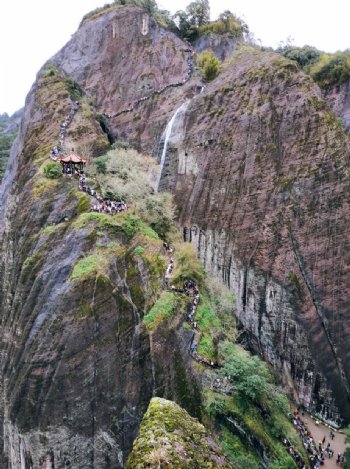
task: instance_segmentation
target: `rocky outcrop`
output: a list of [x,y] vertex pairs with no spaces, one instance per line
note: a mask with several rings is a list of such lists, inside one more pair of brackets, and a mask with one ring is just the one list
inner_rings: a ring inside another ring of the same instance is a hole
[[[68,176],[52,180],[44,177],[43,170],[49,160],[51,147],[57,143],[61,124],[69,112],[76,95],[71,95],[72,81],[50,64],[43,68],[28,96],[19,134],[12,149],[9,167],[1,187],[0,225],[1,229],[0,347],[1,389],[1,439],[0,466],[14,468],[62,468],[67,466],[93,468],[123,467],[142,417],[154,392],[173,398],[197,415],[200,404],[199,394],[186,367],[181,335],[163,330],[163,335],[151,337],[141,329],[142,318],[154,301],[156,285],[161,288],[164,269],[161,258],[162,242],[153,240],[144,259],[135,256],[135,245],[130,238],[130,229],[123,230],[123,222],[112,226],[97,217],[85,220],[80,214],[88,202],[76,189],[77,182]],[[77,110],[65,136],[65,146],[98,152],[109,145],[107,136],[102,130],[89,98],[81,93]],[[92,272],[72,278],[73,268],[86,258],[96,264]],[[165,349],[168,357],[167,368],[163,369]]]
[[140,469],[152,467],[169,467],[181,469],[185,467],[192,468],[211,468],[215,467],[232,468],[219,449],[213,438],[208,435],[203,425],[193,418],[183,409],[173,402],[158,398],[153,398],[141,424],[140,431],[128,460],[126,468],[133,469]]
[[179,219],[185,230],[185,238],[195,244],[206,268],[224,281],[236,293],[238,318],[252,334],[252,346],[284,373],[301,402],[330,421],[350,421],[349,392],[350,375],[348,342],[350,333],[347,308],[349,278],[347,268],[349,261],[346,246],[348,242],[347,222],[349,215],[349,157],[348,138],[338,120],[322,99],[319,88],[291,62],[270,53],[242,50],[216,80],[206,87],[205,91],[191,101],[179,127],[180,131],[169,144],[160,187],[174,192],[179,210]]
[[[42,74],[28,96],[20,132],[12,151],[10,166],[2,186],[1,225],[2,230],[1,265],[0,365],[1,369],[1,439],[0,466],[13,468],[122,467],[152,393],[148,335],[141,335],[140,323],[146,303],[151,301],[150,289],[139,290],[134,286],[158,281],[159,273],[151,274],[149,264],[133,258],[131,245],[131,258],[125,233],[113,234],[107,229],[97,245],[96,222],[79,225],[78,219],[86,201],[76,190],[76,182],[69,177],[52,180],[45,178],[42,172],[43,164],[49,160],[50,149],[56,140],[60,124],[70,110],[71,99],[64,79],[58,75]],[[80,108],[70,126],[68,138],[70,144],[81,143],[83,127],[86,143],[106,138],[83,97]],[[97,260],[104,257],[105,269],[77,279],[70,278],[74,266],[86,256],[93,256],[102,249]],[[113,250],[117,240],[121,250]]]
[[344,83],[335,86],[328,90],[324,94],[325,98],[329,103],[333,111],[337,116],[341,118],[345,126],[348,131],[350,130],[350,82],[349,80]]
[[83,23],[64,48],[50,60],[56,64],[62,72],[72,77],[87,94],[91,97],[98,112],[105,116],[109,130],[115,139],[126,139],[134,146],[145,151],[154,151],[158,141],[158,137],[177,103],[199,91],[201,87],[199,78],[191,80],[193,65],[193,52],[192,47],[170,32],[159,26],[157,22],[141,8],[116,6]]
[[223,62],[230,57],[237,46],[242,43],[243,39],[240,37],[235,37],[228,33],[224,34],[211,33],[202,35],[197,39],[193,42],[193,46],[196,52],[199,53],[203,52],[205,50],[212,50],[217,57]]
[[[164,272],[160,240],[144,241],[154,257],[134,258],[138,240],[129,239],[135,218],[120,217],[120,223],[110,223],[103,218],[82,216],[87,203],[70,177],[51,180],[43,176],[52,146],[57,143],[59,129],[79,91],[79,106],[65,139],[66,147],[90,148],[92,156],[102,153],[113,139],[127,139],[132,145],[160,156],[166,124],[182,104],[167,142],[160,188],[174,191],[185,238],[195,243],[207,269],[226,282],[236,294],[238,317],[251,335],[251,345],[282,371],[301,401],[330,420],[349,420],[348,388],[349,372],[349,350],[342,345],[349,340],[346,256],[348,205],[348,138],[321,98],[318,88],[291,63],[273,54],[243,51],[202,94],[200,79],[191,77],[192,51],[188,45],[161,27],[143,9],[113,6],[85,21],[67,45],[44,66],[28,96],[18,137],[12,148],[9,166],[0,191],[1,262],[0,267],[0,359],[1,437],[0,466],[14,468],[123,467],[150,399],[155,393],[177,401],[194,415],[200,416],[200,393],[186,359],[191,333],[181,330],[180,321],[149,334],[141,328],[142,318],[152,304]],[[87,257],[95,268],[72,279],[73,269]]]

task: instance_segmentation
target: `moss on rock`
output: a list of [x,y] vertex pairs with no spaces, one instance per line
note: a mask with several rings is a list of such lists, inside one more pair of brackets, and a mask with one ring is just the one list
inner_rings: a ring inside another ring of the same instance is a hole
[[141,469],[154,467],[187,469],[224,468],[234,468],[226,460],[217,446],[207,433],[203,425],[193,418],[183,409],[173,402],[160,398],[153,398],[143,419],[138,436],[134,443],[133,448],[126,465],[126,469]]

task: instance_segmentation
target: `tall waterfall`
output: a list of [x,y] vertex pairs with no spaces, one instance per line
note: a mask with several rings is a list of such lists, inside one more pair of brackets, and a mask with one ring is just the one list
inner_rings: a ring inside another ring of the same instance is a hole
[[171,119],[168,123],[162,136],[162,140],[164,136],[164,145],[161,157],[160,164],[160,168],[155,188],[157,192],[158,192],[164,164],[168,145],[169,140],[172,135],[172,130],[177,118],[181,113],[186,111],[188,105],[188,101],[184,103],[176,110]]

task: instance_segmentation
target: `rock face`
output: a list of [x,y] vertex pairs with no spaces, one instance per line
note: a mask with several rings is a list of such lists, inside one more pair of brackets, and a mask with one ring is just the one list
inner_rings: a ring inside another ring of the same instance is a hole
[[183,409],[173,402],[158,398],[153,398],[141,424],[139,434],[135,442],[126,466],[127,469],[140,469],[152,467],[171,467],[175,469],[190,468],[212,468],[220,467],[229,469],[233,467],[225,459],[214,441],[206,432],[204,426],[194,419]]
[[[190,388],[180,353],[175,367],[170,360],[167,370],[158,371],[158,364],[151,361],[158,352],[151,351],[149,335],[141,330],[141,318],[154,302],[154,284],[161,288],[164,271],[161,257],[162,241],[152,241],[152,247],[147,248],[148,259],[135,258],[135,248],[128,230],[123,230],[123,224],[111,227],[94,219],[84,221],[80,214],[89,201],[77,189],[77,181],[69,176],[53,180],[43,177],[43,167],[49,160],[50,150],[57,142],[60,127],[76,98],[70,95],[70,82],[55,69],[44,67],[28,96],[19,134],[12,149],[9,166],[0,192],[1,260],[0,270],[1,288],[0,336],[1,402],[0,466],[14,469],[83,467],[93,469],[122,468],[154,389],[153,369],[157,379],[157,386],[170,398],[178,396],[180,392],[172,382],[181,372],[182,392]],[[66,144],[77,148],[82,145],[106,148],[108,142],[86,97],[81,95],[79,109],[67,131]],[[84,258],[94,259],[96,255],[96,271],[71,279],[73,268]],[[179,347],[174,337],[171,342],[174,350]]]
[[[201,94],[201,80],[192,76],[192,48],[160,26],[141,9],[115,6],[86,20],[68,44],[44,66],[28,96],[20,128],[0,191],[0,328],[1,467],[46,469],[72,467],[96,468],[123,467],[145,410],[155,392],[180,403],[196,415],[200,414],[199,395],[183,356],[190,339],[170,327],[151,336],[140,328],[142,317],[152,304],[155,294],[150,285],[161,285],[161,242],[154,242],[150,248],[157,261],[134,259],[135,246],[124,226],[80,217],[87,202],[77,190],[74,178],[48,180],[42,172],[74,97],[71,78],[80,90],[80,107],[67,133],[67,146],[91,146],[98,155],[113,139],[127,139],[133,146],[160,156],[164,131],[171,117],[185,102],[168,137],[160,188],[174,191],[185,238],[195,243],[207,269],[226,282],[236,294],[239,319],[250,333],[252,346],[284,373],[302,403],[332,421],[349,420],[349,348],[343,346],[349,341],[347,224],[349,213],[349,160],[348,137],[323,100],[317,87],[291,63],[270,53],[244,52]],[[73,268],[83,259],[99,255],[94,274],[71,279]]]
[[329,103],[334,113],[342,119],[347,130],[350,131],[350,81],[346,82],[336,86],[325,92],[325,98]]
[[348,138],[338,120],[322,99],[320,90],[310,79],[298,71],[295,65],[273,54],[244,51],[236,55],[236,60],[201,94],[191,101],[167,152],[160,187],[174,192],[179,210],[179,219],[184,228],[184,238],[194,243],[207,269],[224,281],[236,293],[238,317],[252,335],[252,346],[283,373],[302,403],[328,420],[335,422],[350,421],[349,389],[350,377],[349,347],[344,346],[350,339],[348,304],[349,264],[347,221],[349,217],[349,157]]
[[230,57],[234,50],[243,40],[239,37],[234,37],[229,34],[222,34],[210,33],[212,34],[203,35],[201,36],[193,42],[193,46],[197,53],[199,53],[205,50],[211,49],[220,60],[223,61]]
[[192,97],[201,87],[199,78],[190,81],[193,65],[193,51],[190,45],[184,42],[174,34],[161,28],[156,21],[141,9],[133,7],[115,7],[102,14],[85,22],[62,50],[51,59],[64,73],[74,78],[82,89],[93,99],[97,112],[104,115],[108,126],[114,138],[127,140],[139,149],[155,152],[159,137],[173,109],[188,95]]

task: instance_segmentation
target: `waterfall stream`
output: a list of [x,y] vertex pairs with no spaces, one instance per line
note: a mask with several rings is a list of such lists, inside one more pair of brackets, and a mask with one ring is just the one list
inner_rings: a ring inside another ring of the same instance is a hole
[[155,190],[158,192],[164,164],[168,145],[169,140],[172,135],[172,130],[178,116],[186,111],[188,105],[188,101],[186,101],[176,110],[171,119],[168,123],[162,136],[162,140],[164,135],[164,145],[161,157],[160,164],[160,168],[156,183]]

